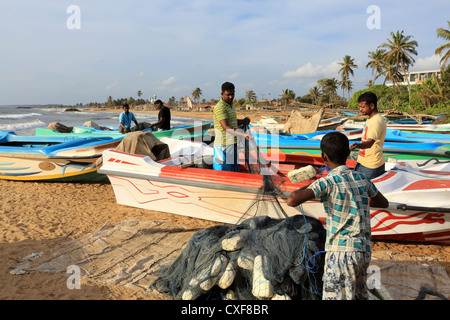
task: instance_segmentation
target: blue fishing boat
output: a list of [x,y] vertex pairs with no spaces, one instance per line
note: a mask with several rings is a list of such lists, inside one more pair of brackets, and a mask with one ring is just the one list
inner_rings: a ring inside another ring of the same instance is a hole
[[106,180],[105,176],[97,173],[98,168],[95,162],[101,156],[103,151],[107,149],[115,149],[123,138],[113,139],[109,137],[84,138],[49,136],[51,137],[39,136],[21,136],[9,131],[0,131],[0,179],[28,181],[40,181],[81,182]]
[[[86,138],[99,137],[122,138],[126,135],[116,130],[102,130],[97,128],[91,127],[75,126],[77,127],[73,127],[72,132],[67,133],[59,132],[57,130],[46,128],[35,128],[35,136],[52,136],[71,137]],[[159,131],[152,131],[150,128],[142,130],[142,132],[150,132],[158,138],[166,137],[170,137],[178,139],[186,139],[201,140],[203,136],[207,132],[211,125],[210,123],[202,123],[201,125],[189,126],[183,126],[175,127],[171,130]]]
[[385,141],[402,142],[433,142],[450,143],[450,135],[446,134],[438,133],[431,133],[409,132],[400,130],[392,129],[387,129]]
[[[442,160],[450,160],[450,144],[438,142],[413,142],[409,143],[399,142],[384,142],[383,153],[386,159],[391,158],[398,160],[416,160],[421,161],[430,159],[432,157]],[[320,139],[298,139],[294,136],[286,136],[273,134],[257,133],[252,133],[256,143],[262,151],[266,152],[277,148],[279,153],[303,155],[317,155],[321,153],[320,148]],[[355,141],[349,141],[351,145]]]

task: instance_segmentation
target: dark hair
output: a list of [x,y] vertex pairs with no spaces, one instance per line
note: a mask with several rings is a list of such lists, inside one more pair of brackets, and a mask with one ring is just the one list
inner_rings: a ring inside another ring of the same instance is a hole
[[222,92],[222,93],[226,91],[234,91],[235,89],[235,88],[234,84],[229,82],[224,82],[226,83],[223,83],[221,88]]
[[160,104],[163,105],[163,102],[162,101],[158,99],[158,101],[157,99],[154,103],[156,106],[156,104]]
[[338,164],[345,164],[347,159],[350,154],[349,141],[347,137],[343,134],[339,132],[328,132],[322,139],[320,145],[322,152],[326,154],[331,162]]
[[362,102],[366,102],[369,106],[372,102],[373,103],[376,109],[377,105],[377,97],[374,93],[369,91],[362,94],[358,97],[358,103]]
[[129,104],[127,103],[126,102],[123,106],[124,109],[126,107],[129,108]]

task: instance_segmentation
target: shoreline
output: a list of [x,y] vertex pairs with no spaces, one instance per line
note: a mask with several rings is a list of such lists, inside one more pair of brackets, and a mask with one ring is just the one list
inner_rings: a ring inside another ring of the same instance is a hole
[[[259,112],[255,111],[237,111],[237,115],[238,119],[246,117],[250,118],[252,122],[256,121],[260,121],[262,115],[263,116],[283,117],[290,114],[290,112],[276,111],[263,111]],[[209,119],[213,121],[212,111],[184,111],[174,110],[170,107],[171,115],[176,116],[188,118],[198,118]],[[116,113],[119,115],[122,111],[122,109],[110,108],[105,109],[93,108],[88,108],[89,111],[94,112],[107,112]],[[139,113],[158,114],[159,110],[138,110],[130,109],[130,112],[135,113]]]

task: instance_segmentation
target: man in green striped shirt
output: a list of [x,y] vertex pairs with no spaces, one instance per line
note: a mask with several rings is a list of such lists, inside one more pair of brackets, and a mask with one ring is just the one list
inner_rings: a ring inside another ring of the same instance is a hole
[[248,117],[242,120],[238,120],[235,108],[232,106],[235,94],[235,86],[229,82],[222,83],[221,99],[214,108],[213,113],[215,135],[214,146],[213,168],[216,170],[238,172],[239,170],[237,147],[237,138],[241,137],[250,142],[252,136],[239,129],[239,126],[249,122]]

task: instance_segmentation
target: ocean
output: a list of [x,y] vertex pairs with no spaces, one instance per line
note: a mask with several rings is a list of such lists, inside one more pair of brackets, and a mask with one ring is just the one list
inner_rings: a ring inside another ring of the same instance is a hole
[[[84,110],[83,107],[77,109],[81,111],[68,112],[63,109],[55,108],[20,106],[0,106],[0,131],[12,131],[19,135],[28,136],[34,136],[36,128],[40,127],[45,128],[52,122],[58,122],[68,127],[81,126],[88,121],[92,121],[101,126],[112,127],[118,128],[118,118],[122,110],[118,110],[115,112],[99,112]],[[182,117],[172,115],[171,124],[172,127],[181,126],[194,125],[194,122],[212,122],[212,119],[205,119]],[[138,122],[145,122],[152,123],[157,121],[157,114],[138,113],[134,112]]]

